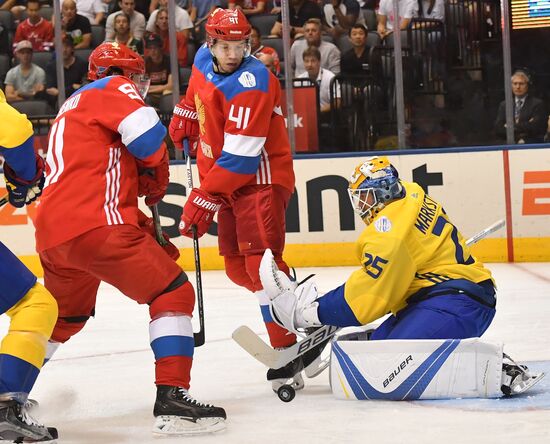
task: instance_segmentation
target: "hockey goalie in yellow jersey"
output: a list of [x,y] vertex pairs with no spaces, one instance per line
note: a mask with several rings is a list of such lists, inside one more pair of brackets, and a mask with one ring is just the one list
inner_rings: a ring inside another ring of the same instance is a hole
[[263,257],[261,272],[262,282],[271,300],[271,310],[274,318],[290,331],[298,332],[327,325],[340,327],[363,326],[380,320],[389,314],[376,328],[340,337],[332,343],[331,375],[332,390],[337,397],[357,399],[415,399],[459,397],[495,397],[520,393],[538,381],[543,375],[531,375],[525,366],[518,365],[502,353],[502,345],[487,344],[479,339],[493,321],[496,304],[495,283],[489,270],[473,256],[465,240],[439,203],[430,197],[418,184],[401,180],[396,169],[386,157],[371,157],[356,167],[350,180],[348,190],[354,209],[366,225],[355,246],[355,253],[361,267],[352,273],[344,284],[321,295],[312,281],[308,281],[294,289],[292,283],[277,271],[268,251]]

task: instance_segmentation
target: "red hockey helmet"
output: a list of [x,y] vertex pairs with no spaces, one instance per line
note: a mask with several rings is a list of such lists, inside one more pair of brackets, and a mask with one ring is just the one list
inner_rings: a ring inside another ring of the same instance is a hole
[[149,86],[149,80],[145,73],[145,63],[142,57],[125,45],[114,42],[104,42],[94,49],[89,58],[88,80],[97,80],[110,75],[116,74],[120,74],[132,80],[137,86],[142,97],[145,97]]
[[205,26],[207,36],[213,40],[229,40],[233,41],[248,40],[251,33],[251,26],[241,9],[229,10],[217,8],[210,15]]

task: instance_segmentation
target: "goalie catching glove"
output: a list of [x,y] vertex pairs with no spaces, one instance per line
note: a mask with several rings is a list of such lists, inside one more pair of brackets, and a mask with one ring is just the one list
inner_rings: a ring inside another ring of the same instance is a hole
[[260,277],[264,290],[270,299],[270,311],[275,322],[290,331],[300,334],[302,333],[297,330],[312,327],[318,327],[322,325],[319,319],[317,311],[319,294],[315,283],[309,280],[297,287],[285,273],[279,270],[276,264],[271,250],[267,249],[264,253],[260,266]]
[[188,156],[195,157],[199,138],[199,128],[197,112],[192,104],[187,103],[184,101],[174,107],[173,114],[169,127],[169,134],[176,148],[182,149],[183,140],[186,139],[189,141],[189,151],[185,153]]
[[18,177],[15,171],[5,162],[3,167],[6,185],[9,201],[12,206],[19,208],[29,204],[37,199],[42,194],[45,178],[44,173],[45,163],[42,157],[36,154],[36,174],[32,179],[28,180]]
[[205,234],[213,221],[214,216],[221,206],[222,202],[221,198],[209,194],[199,188],[194,188],[191,192],[184,206],[179,226],[179,230],[181,234],[187,237],[193,238],[193,226],[196,226],[196,234],[198,238]]

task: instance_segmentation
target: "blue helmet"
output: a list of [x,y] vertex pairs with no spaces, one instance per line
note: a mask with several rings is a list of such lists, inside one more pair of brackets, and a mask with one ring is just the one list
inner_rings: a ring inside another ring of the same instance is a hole
[[366,159],[366,161],[357,166],[349,182],[348,192],[354,209],[364,221],[367,225],[371,223],[375,217],[386,205],[394,200],[404,197],[404,189],[400,182],[397,170],[391,164],[386,156],[377,156]]

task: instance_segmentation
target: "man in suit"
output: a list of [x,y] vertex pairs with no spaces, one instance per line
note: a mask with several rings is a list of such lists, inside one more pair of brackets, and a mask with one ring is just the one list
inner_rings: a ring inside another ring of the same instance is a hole
[[[517,70],[512,76],[512,90],[514,97],[514,139],[516,143],[542,143],[546,132],[546,125],[547,113],[543,101],[528,94],[530,79],[529,75],[525,71]],[[495,129],[496,135],[500,138],[506,138],[506,128],[505,101],[502,101],[499,107],[495,124]]]

